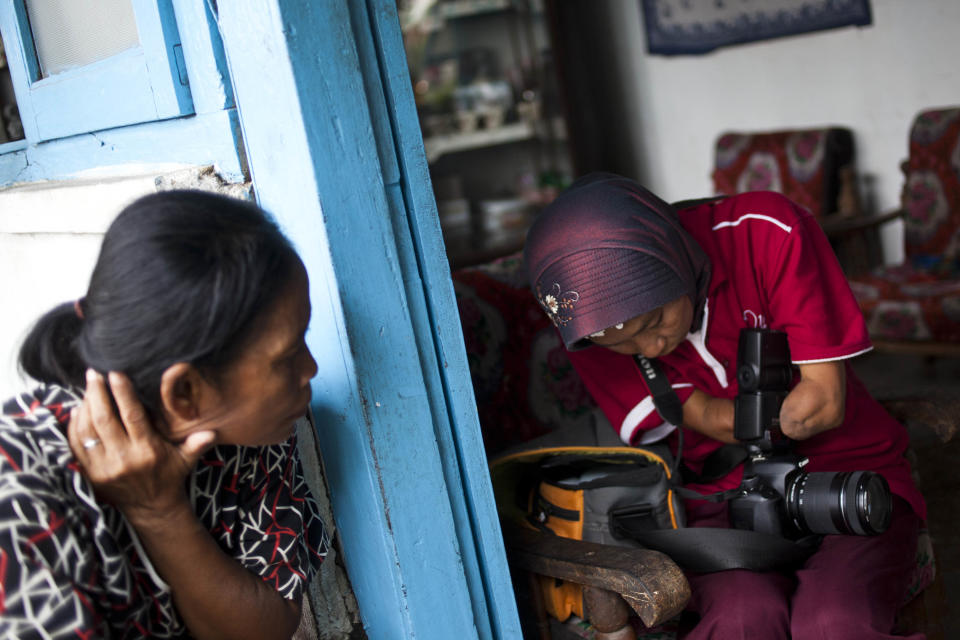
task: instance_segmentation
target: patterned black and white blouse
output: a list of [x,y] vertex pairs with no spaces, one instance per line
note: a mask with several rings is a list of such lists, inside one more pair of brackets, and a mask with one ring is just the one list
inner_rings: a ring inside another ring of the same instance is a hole
[[[95,500],[91,485],[80,473],[65,436],[70,410],[80,402],[78,396],[63,388],[49,384],[5,403],[0,416],[0,638],[170,638],[189,637],[175,608],[169,588],[154,570],[134,531],[118,510]],[[216,446],[203,457],[189,479],[189,494],[196,514],[225,552],[288,598],[299,599],[306,583],[313,577],[327,551],[328,539],[303,477],[294,437],[283,444],[263,447]]]

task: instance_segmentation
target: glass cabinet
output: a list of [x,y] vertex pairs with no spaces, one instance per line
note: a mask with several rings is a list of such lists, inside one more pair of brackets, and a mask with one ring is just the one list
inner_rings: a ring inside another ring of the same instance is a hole
[[571,171],[566,131],[551,47],[548,9],[542,0],[402,0],[398,3],[410,74],[448,255],[453,269],[481,262],[521,249],[525,232],[536,213],[569,182]]

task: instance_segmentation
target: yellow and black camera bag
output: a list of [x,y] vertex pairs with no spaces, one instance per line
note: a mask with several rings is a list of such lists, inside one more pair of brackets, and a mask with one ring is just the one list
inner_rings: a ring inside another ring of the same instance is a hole
[[[620,447],[554,447],[530,450],[501,457],[491,462],[491,475],[501,517],[520,525],[564,537],[605,544],[640,547],[630,536],[638,532],[684,527],[682,505],[673,489],[670,453],[666,448]],[[573,614],[583,617],[582,590],[581,585],[541,576],[540,583],[548,613],[561,621]]]

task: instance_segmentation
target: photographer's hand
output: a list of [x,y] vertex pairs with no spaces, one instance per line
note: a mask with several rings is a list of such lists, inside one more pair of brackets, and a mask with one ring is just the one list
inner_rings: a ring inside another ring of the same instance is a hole
[[780,412],[780,429],[785,436],[795,440],[804,440],[825,431],[838,427],[844,419],[846,386],[844,365],[842,361],[832,361],[799,365],[801,380],[790,392],[784,400]]

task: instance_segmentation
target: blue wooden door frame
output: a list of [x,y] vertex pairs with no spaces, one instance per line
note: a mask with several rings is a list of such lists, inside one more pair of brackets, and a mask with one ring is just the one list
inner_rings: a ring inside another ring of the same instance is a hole
[[239,113],[247,158],[259,202],[276,217],[298,247],[310,275],[313,318],[307,340],[319,364],[312,404],[345,562],[370,638],[517,638],[521,635],[487,470],[456,306],[416,115],[394,1],[390,0],[351,0],[347,2],[303,2],[299,0],[232,0],[219,3],[219,23]]

